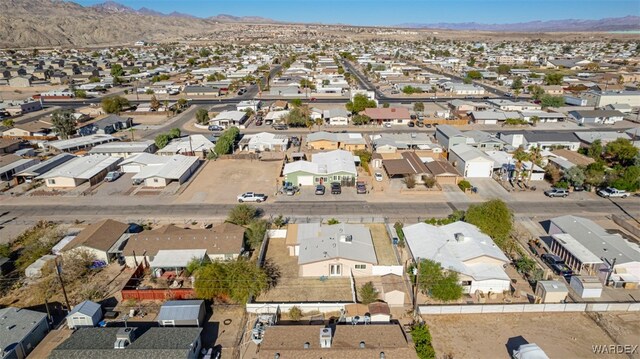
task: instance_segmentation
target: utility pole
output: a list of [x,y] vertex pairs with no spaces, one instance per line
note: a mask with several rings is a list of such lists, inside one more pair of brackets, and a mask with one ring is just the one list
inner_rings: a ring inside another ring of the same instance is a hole
[[57,259],[56,257],[54,265],[55,264],[56,271],[61,287],[64,297],[67,308],[68,313],[71,309],[66,291],[63,279],[61,275],[60,267],[58,261],[58,257]]
[[420,263],[420,259],[418,256],[415,261],[416,266],[413,271],[414,271],[415,278],[414,289],[414,308],[413,313],[414,311],[414,316],[418,316],[418,297],[419,289],[418,291],[419,275],[420,271],[419,269]]

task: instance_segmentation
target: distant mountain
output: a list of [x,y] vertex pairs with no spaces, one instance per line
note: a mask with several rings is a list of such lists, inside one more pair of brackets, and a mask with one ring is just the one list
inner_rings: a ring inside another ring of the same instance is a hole
[[254,16],[242,16],[242,17],[225,14],[221,14],[207,18],[210,20],[221,22],[236,22],[259,23],[274,23],[279,22],[272,19],[262,17]]
[[166,15],[172,17],[176,17],[192,19],[198,19],[198,17],[188,14],[177,12],[175,11],[168,14]]
[[90,6],[92,8],[103,11],[122,13],[137,13],[135,12],[137,11],[132,8],[118,3],[113,1],[108,1],[101,3]]
[[518,23],[502,24],[483,24],[474,22],[460,23],[432,23],[428,24],[406,23],[397,26],[405,28],[461,30],[490,31],[513,32],[585,32],[612,31],[640,30],[640,16],[627,16],[618,18],[607,18],[596,20],[585,20],[573,19],[542,21],[535,21]]
[[135,11],[139,14],[151,16],[169,16],[165,14],[145,7],[143,7]]

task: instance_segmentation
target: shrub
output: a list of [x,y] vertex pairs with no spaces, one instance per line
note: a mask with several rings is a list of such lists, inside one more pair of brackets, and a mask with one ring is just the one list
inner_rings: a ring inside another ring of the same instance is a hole
[[327,224],[330,225],[335,225],[340,223],[340,221],[334,218],[332,218],[328,220]]
[[426,176],[426,175],[422,177],[423,182],[426,188],[432,188],[436,185],[436,181],[437,182],[435,178],[431,176]]
[[409,190],[415,188],[416,184],[416,181],[414,176],[408,175],[403,178],[403,182]]
[[458,187],[463,191],[466,191],[472,188],[472,186],[469,181],[465,180],[463,180],[458,183]]
[[378,297],[378,292],[371,281],[370,281],[362,285],[359,291],[360,298],[360,302],[366,305],[367,305],[376,301],[377,301]]
[[289,318],[294,321],[298,321],[303,317],[303,313],[301,309],[297,306],[292,306],[288,312]]

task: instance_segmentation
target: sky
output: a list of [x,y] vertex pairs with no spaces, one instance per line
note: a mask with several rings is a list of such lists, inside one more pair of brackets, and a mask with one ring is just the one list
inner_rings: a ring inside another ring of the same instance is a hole
[[[564,19],[595,19],[633,15],[640,15],[640,1],[635,0],[468,0],[235,0],[121,0],[117,2],[135,9],[145,7],[165,13],[176,11],[202,17],[226,14],[237,16],[259,16],[287,22],[313,22],[334,24],[339,23],[357,25],[394,25],[407,23],[472,22],[492,24]],[[103,2],[103,0],[74,0],[81,5],[91,5]]]

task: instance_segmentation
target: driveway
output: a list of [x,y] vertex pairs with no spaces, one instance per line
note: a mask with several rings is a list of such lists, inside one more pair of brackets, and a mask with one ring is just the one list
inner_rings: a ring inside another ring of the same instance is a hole
[[473,185],[471,186],[477,187],[477,195],[484,199],[489,200],[497,198],[505,201],[509,201],[513,200],[513,196],[508,192],[498,183],[494,179],[490,178],[471,178],[467,180]]
[[342,187],[341,194],[337,195],[331,194],[331,190],[330,185],[325,185],[325,195],[315,195],[315,186],[303,186],[298,194],[291,196],[280,194],[274,198],[280,202],[337,202],[346,201],[350,202],[359,201],[364,201],[368,200],[369,194],[356,194],[356,187]]
[[103,181],[93,189],[92,194],[94,196],[104,197],[118,195],[128,195],[132,187],[132,181],[133,173],[125,173],[120,177],[116,180],[112,182]]

